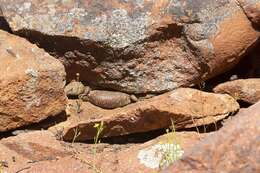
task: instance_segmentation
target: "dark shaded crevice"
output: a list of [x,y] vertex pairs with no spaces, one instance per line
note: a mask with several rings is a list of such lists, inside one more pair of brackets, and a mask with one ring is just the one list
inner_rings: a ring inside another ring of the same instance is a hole
[[205,81],[206,86],[208,91],[212,91],[214,87],[221,83],[222,83],[233,80],[239,79],[256,78],[260,78],[260,54],[258,53],[260,49],[260,39],[258,39],[258,41],[253,45],[249,48],[244,56],[237,65],[233,68],[223,73]]
[[31,131],[42,130],[46,130],[50,127],[62,122],[66,121],[67,119],[66,113],[64,112],[63,112],[59,114],[54,116],[49,117],[46,119],[39,122],[34,123],[29,125],[26,125],[22,127],[17,128],[13,130],[11,130],[4,132],[0,132],[0,141],[3,138],[12,137],[10,136],[15,136],[15,132],[18,132],[16,131],[23,133],[23,132],[26,133]]
[[[131,144],[144,143],[156,138],[160,136],[165,134],[166,133],[166,129],[157,129],[159,130],[155,130],[147,132],[135,133],[127,135],[117,136],[102,138],[101,141],[102,143],[113,144]],[[87,140],[83,143],[93,144],[93,140]]]
[[13,136],[11,132],[12,131],[7,131],[9,132],[0,132],[0,140],[4,138],[9,138],[7,137]]
[[[169,128],[161,128],[163,129],[154,130],[146,132],[135,133],[127,135],[117,136],[108,137],[104,138],[101,138],[101,142],[103,143],[112,144],[131,144],[144,143],[154,139],[165,134],[166,134],[166,130]],[[176,130],[177,133],[182,132],[198,132],[198,136],[201,133],[208,133],[217,131],[223,127],[223,122],[226,120],[220,120],[218,122],[191,128],[181,129]],[[93,140],[87,140],[83,143],[93,144]]]
[[6,31],[10,33],[12,33],[12,31],[9,25],[9,24],[5,18],[2,11],[1,6],[0,9],[0,29]]
[[[102,79],[101,77],[92,71],[94,69],[104,61],[111,61],[111,60],[115,61],[115,54],[114,50],[103,44],[89,40],[80,40],[79,38],[75,37],[61,36],[57,36],[45,35],[37,31],[25,30],[20,30],[14,33],[25,38],[32,43],[37,45],[38,47],[42,48],[51,55],[55,57],[61,61],[64,65],[66,70],[67,76],[67,81],[69,81],[76,78],[76,73],[80,73],[84,77],[84,81],[88,81],[89,82],[93,80],[97,81]],[[93,84],[89,83],[91,85],[95,85]]]
[[1,15],[1,10],[0,12],[0,29],[10,33],[12,33],[12,31],[8,23],[4,17],[2,16]]
[[50,127],[62,122],[66,121],[67,120],[67,116],[65,111],[62,112],[54,116],[51,116],[37,123],[34,123],[25,127],[23,127],[23,129],[25,128],[29,130],[39,130],[43,129],[46,130]]
[[237,100],[238,104],[239,102],[240,108],[247,108],[251,106],[252,104],[249,103],[245,101],[241,100]]
[[241,4],[239,0],[235,0],[235,2],[241,9],[251,23],[253,28],[258,31],[260,31],[260,25],[252,21],[252,19],[247,13],[245,9],[242,4]]
[[256,24],[257,23],[252,23],[252,26],[255,30],[260,32],[260,25]]
[[[19,30],[14,33],[18,35],[25,38],[32,43],[43,49],[51,54],[61,57],[67,52],[77,50],[81,53],[93,55],[96,59],[97,61],[101,61],[106,60],[106,59],[111,52],[109,51],[111,51],[109,47],[103,44],[89,40],[82,40],[80,39],[81,38],[58,35],[54,35],[56,36],[42,34],[41,32],[33,30]],[[97,49],[101,51],[96,51]]]
[[208,133],[217,131],[221,128],[223,127],[223,120],[222,120],[218,121],[218,122],[205,125],[200,125],[202,126],[195,127],[184,129],[179,129],[178,132],[186,131],[189,132],[198,132],[198,134],[201,133]]

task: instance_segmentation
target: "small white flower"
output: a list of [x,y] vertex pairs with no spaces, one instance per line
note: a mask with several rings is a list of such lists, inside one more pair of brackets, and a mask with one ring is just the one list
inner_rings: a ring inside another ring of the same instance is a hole
[[179,144],[166,143],[164,144],[157,144],[153,146],[139,151],[138,156],[139,161],[140,159],[141,164],[143,164],[147,167],[154,169],[161,167],[161,166],[166,167],[175,161],[179,159],[180,159],[184,152]]

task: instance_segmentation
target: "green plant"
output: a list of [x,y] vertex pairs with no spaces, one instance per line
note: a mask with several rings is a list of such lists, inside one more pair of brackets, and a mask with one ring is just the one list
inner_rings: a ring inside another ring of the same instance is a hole
[[100,136],[100,135],[104,129],[104,124],[102,120],[100,123],[96,123],[94,124],[94,128],[96,128],[97,132],[95,137],[94,138],[94,144],[97,144],[101,142],[101,140],[99,140]]
[[168,134],[167,138],[167,142],[166,143],[161,145],[162,146],[160,150],[161,156],[160,162],[159,164],[159,168],[161,169],[166,167],[172,163],[180,159],[183,154],[183,150],[181,148],[181,143],[179,139],[177,138],[175,129],[173,120],[171,118],[171,124],[170,128],[166,129],[166,133]]
[[0,164],[0,173],[4,173],[3,170],[3,166],[1,162]]
[[93,172],[97,173],[101,173],[103,171],[98,170],[96,167],[95,161],[97,149],[97,144],[99,144],[101,142],[100,137],[101,134],[105,127],[104,126],[104,122],[102,121],[99,123],[95,123],[93,127],[96,129],[96,136],[94,138],[94,147],[92,149],[93,159],[94,157],[93,161],[94,163],[92,167],[93,171]]
[[8,162],[4,161],[1,161],[0,159],[0,173],[5,173],[4,168],[4,167],[8,167]]
[[82,111],[81,104],[82,106],[82,100],[80,99],[78,100],[76,100],[76,102],[75,109],[77,114],[81,113]]
[[172,163],[180,159],[183,154],[183,150],[181,148],[181,143],[179,139],[177,138],[173,120],[171,118],[171,124],[170,128],[166,129],[166,133],[168,134],[167,138],[167,142],[166,143],[161,146],[163,146],[160,151],[161,153],[161,157],[159,165],[160,170],[161,169],[166,167]]
[[74,134],[72,142],[73,145],[76,140],[81,134],[80,129],[79,131],[79,127],[77,127],[73,129]]

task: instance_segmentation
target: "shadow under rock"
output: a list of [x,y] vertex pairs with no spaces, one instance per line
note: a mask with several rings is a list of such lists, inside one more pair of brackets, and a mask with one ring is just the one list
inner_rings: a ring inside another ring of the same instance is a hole
[[[160,129],[152,131],[140,133],[131,134],[127,135],[110,137],[104,138],[101,139],[102,143],[113,144],[129,144],[144,143],[156,138],[162,135],[166,134],[166,129],[168,128],[162,128],[164,129]],[[176,130],[176,132],[190,132],[192,131],[202,133],[207,133],[214,132],[220,129],[223,125],[224,120],[219,121],[214,124],[214,123],[208,125],[195,127],[194,128],[182,129]],[[93,140],[88,140],[86,141],[83,142],[86,143],[93,144]]]
[[67,116],[64,110],[63,112],[57,115],[49,117],[48,118],[37,123],[33,123],[33,124],[17,128],[17,129],[12,130],[5,132],[0,132],[0,141],[2,138],[6,138],[11,136],[15,136],[16,134],[16,132],[22,133],[25,132],[25,133],[31,131],[42,130],[46,130],[50,127],[55,125],[59,123],[67,120]]

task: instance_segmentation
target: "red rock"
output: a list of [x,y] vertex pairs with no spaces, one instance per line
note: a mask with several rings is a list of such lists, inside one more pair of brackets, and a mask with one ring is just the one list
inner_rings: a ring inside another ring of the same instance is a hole
[[75,173],[73,172],[82,173],[86,173],[88,167],[77,160],[72,158],[73,153],[67,149],[61,142],[56,140],[54,136],[50,132],[42,131],[37,132],[33,132],[17,135],[19,136],[7,138],[0,141],[0,161],[3,161],[7,163],[8,167],[3,167],[3,171],[8,173],[20,171],[30,173],[34,172],[41,173],[57,173],[55,172],[64,173]]
[[[101,171],[104,173],[113,173],[118,172],[131,173],[136,171],[134,170],[139,170],[143,173],[149,173],[158,170],[158,168],[153,169],[144,165],[144,160],[140,161],[140,152],[150,150],[154,146],[169,142],[169,140],[178,139],[182,150],[185,151],[191,147],[191,143],[194,144],[205,137],[205,133],[200,135],[194,132],[176,132],[174,138],[171,137],[171,133],[162,136],[143,144],[112,145],[104,144],[92,145],[94,144],[76,144],[78,143],[71,144],[56,140],[52,133],[45,131],[37,131],[22,134],[4,139],[0,140],[0,163],[4,162],[9,167],[1,167],[0,170],[9,173],[17,172],[18,171],[30,173],[77,173],[90,173],[95,172],[93,167],[96,166],[96,172]],[[96,147],[96,155],[91,154]],[[150,159],[156,159],[156,156]]]
[[188,1],[184,0],[174,1],[170,0],[158,1],[130,1],[114,0],[60,1],[38,0],[1,0],[1,8],[4,16],[14,33],[27,38],[64,62],[69,80],[75,78],[75,73],[86,74],[81,76],[82,81],[91,85],[130,93],[160,93],[184,86],[190,86],[201,82],[211,77],[224,72],[236,65],[246,51],[259,37],[259,32],[253,28],[242,7],[234,0],[219,1],[215,0],[192,0]]
[[141,132],[145,132],[168,127],[171,123],[170,119],[173,119],[176,130],[177,129],[189,128],[216,122],[239,110],[239,104],[229,95],[216,94],[204,92],[195,89],[185,88],[181,88],[171,92],[142,101],[128,105],[124,107],[110,110],[99,108],[87,102],[70,101],[68,105],[67,112],[70,116],[68,120],[50,128],[51,131],[56,134],[62,132],[64,141],[72,141],[76,130],[81,133],[76,140],[79,141],[84,141],[88,139],[93,139],[96,135],[96,129],[93,127],[95,123],[99,123],[103,120],[105,128],[102,134],[103,137],[116,136]]
[[243,79],[226,82],[218,85],[213,89],[215,93],[224,93],[229,94],[233,97],[238,100],[241,100],[252,104],[255,103],[260,100],[260,78],[252,78],[250,79]]
[[248,17],[253,23],[258,25],[259,27],[260,25],[260,1],[258,0],[240,0],[236,1],[238,2],[240,6],[244,9],[244,11]]
[[164,171],[161,172],[166,173],[173,173],[171,172],[180,173],[207,173],[211,171],[218,172],[237,172],[256,173],[260,172],[260,140],[259,142],[260,128],[259,123],[260,117],[260,101],[255,104],[247,109],[241,111],[233,118],[223,125],[225,126],[217,132],[213,134],[206,137],[205,139],[198,143],[191,149],[184,153],[183,157],[168,168]]
[[36,46],[23,39],[0,30],[0,132],[6,131],[12,129],[37,122],[64,111],[66,103],[66,97],[64,92],[65,76],[65,71],[63,65],[57,60]]
[[[137,171],[144,173],[158,172],[159,168],[158,167],[160,163],[160,151],[156,150],[157,147],[160,146],[171,143],[172,137],[169,136],[173,134],[167,134],[150,141],[143,144],[134,144],[125,149],[117,149],[120,147],[111,148],[107,148],[103,150],[103,151],[96,155],[96,161],[91,163],[95,163],[100,171],[108,173],[132,173]],[[181,146],[181,151],[185,152],[185,151],[190,149],[194,145],[201,140],[205,138],[208,134],[200,134],[200,135],[195,132],[176,132],[175,137],[181,142],[177,144]],[[94,160],[86,157],[88,156],[83,154],[79,156],[88,160]],[[177,141],[173,141],[174,144]],[[146,157],[150,157],[149,159]]]

